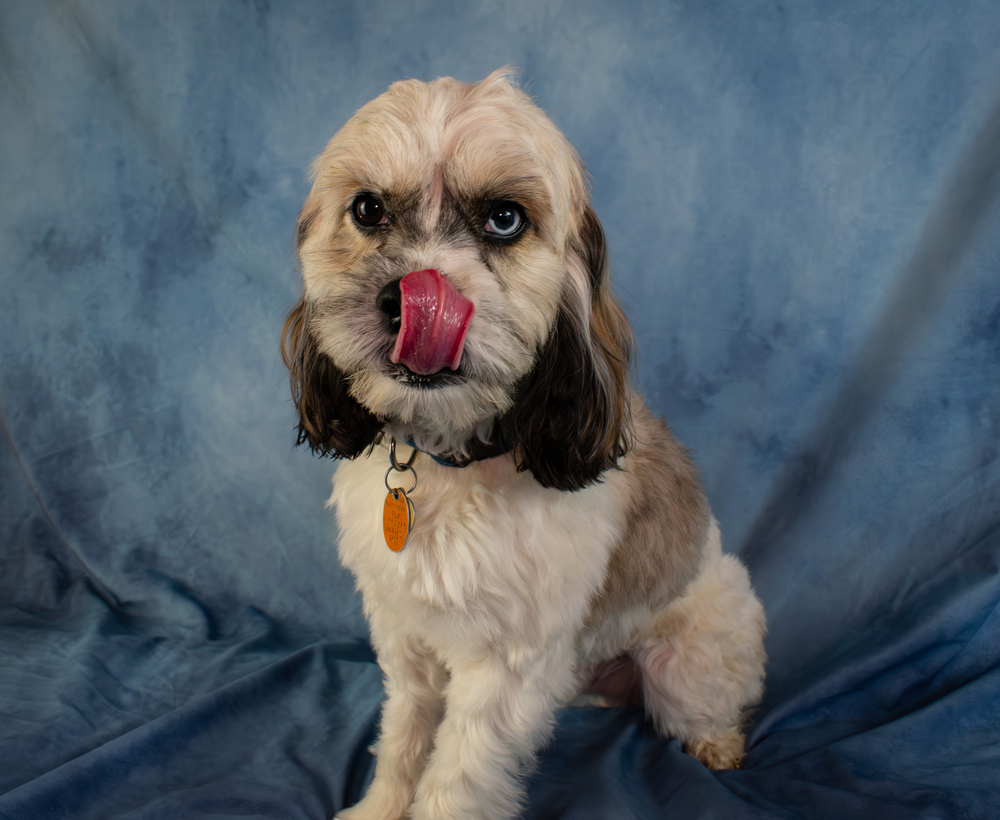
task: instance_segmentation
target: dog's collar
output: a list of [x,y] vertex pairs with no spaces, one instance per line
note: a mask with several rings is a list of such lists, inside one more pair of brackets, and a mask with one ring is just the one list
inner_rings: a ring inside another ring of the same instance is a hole
[[404,440],[408,446],[427,455],[440,465],[449,467],[464,468],[475,462],[492,458],[505,454],[511,451],[514,447],[506,447],[492,443],[484,443],[476,440],[469,445],[469,455],[465,456],[450,454],[441,455],[421,450],[414,444],[412,437],[408,437]]

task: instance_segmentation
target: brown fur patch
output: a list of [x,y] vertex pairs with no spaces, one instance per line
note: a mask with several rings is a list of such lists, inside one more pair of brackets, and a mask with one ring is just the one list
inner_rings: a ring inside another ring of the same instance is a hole
[[655,609],[682,592],[698,571],[702,547],[710,519],[709,508],[694,467],[686,451],[673,437],[664,423],[654,418],[641,400],[634,396],[635,428],[635,447],[621,464],[629,495],[624,534],[611,554],[604,584],[591,603],[587,627],[596,628],[611,614],[633,605],[650,602]]

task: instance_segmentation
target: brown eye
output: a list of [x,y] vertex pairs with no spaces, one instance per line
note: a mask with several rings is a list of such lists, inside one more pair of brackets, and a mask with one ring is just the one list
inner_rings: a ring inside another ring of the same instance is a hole
[[353,206],[353,212],[356,220],[363,226],[369,227],[386,223],[387,219],[385,213],[385,208],[379,200],[370,194],[361,194],[355,200]]

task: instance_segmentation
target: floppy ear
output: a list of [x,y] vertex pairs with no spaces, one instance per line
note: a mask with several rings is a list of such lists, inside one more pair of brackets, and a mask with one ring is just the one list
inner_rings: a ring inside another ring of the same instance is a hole
[[630,449],[632,438],[628,375],[632,349],[631,334],[623,313],[611,294],[608,280],[609,266],[603,230],[591,206],[585,207],[580,230],[571,250],[571,274],[587,280],[567,289],[548,340],[540,350],[535,368],[519,385],[513,409],[498,422],[499,442],[514,449],[519,470],[529,470],[542,486],[574,491],[598,480],[606,470],[616,467],[620,458]]
[[373,446],[382,428],[382,422],[348,394],[346,378],[328,356],[320,350],[309,328],[309,307],[301,297],[286,319],[281,338],[281,357],[289,369],[293,400],[299,415],[297,444],[308,443],[314,453],[335,458],[354,458]]

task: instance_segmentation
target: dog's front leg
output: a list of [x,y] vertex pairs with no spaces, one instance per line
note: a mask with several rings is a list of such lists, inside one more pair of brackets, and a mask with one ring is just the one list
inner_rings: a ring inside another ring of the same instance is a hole
[[537,749],[549,737],[555,708],[572,695],[576,684],[573,668],[573,655],[568,644],[561,648],[547,649],[544,655],[512,668],[507,659],[494,654],[450,660],[451,681],[447,684],[445,714],[435,738],[435,749],[417,789],[417,796],[411,812],[412,820],[504,820],[517,816],[523,803],[523,789],[518,775],[533,764]]
[[432,653],[417,642],[406,639],[393,641],[378,648],[379,663],[385,676],[386,697],[382,709],[375,776],[364,798],[356,805],[337,814],[337,820],[397,820],[404,816],[413,799],[416,784],[425,764],[435,729],[442,715],[442,694],[447,675]]

